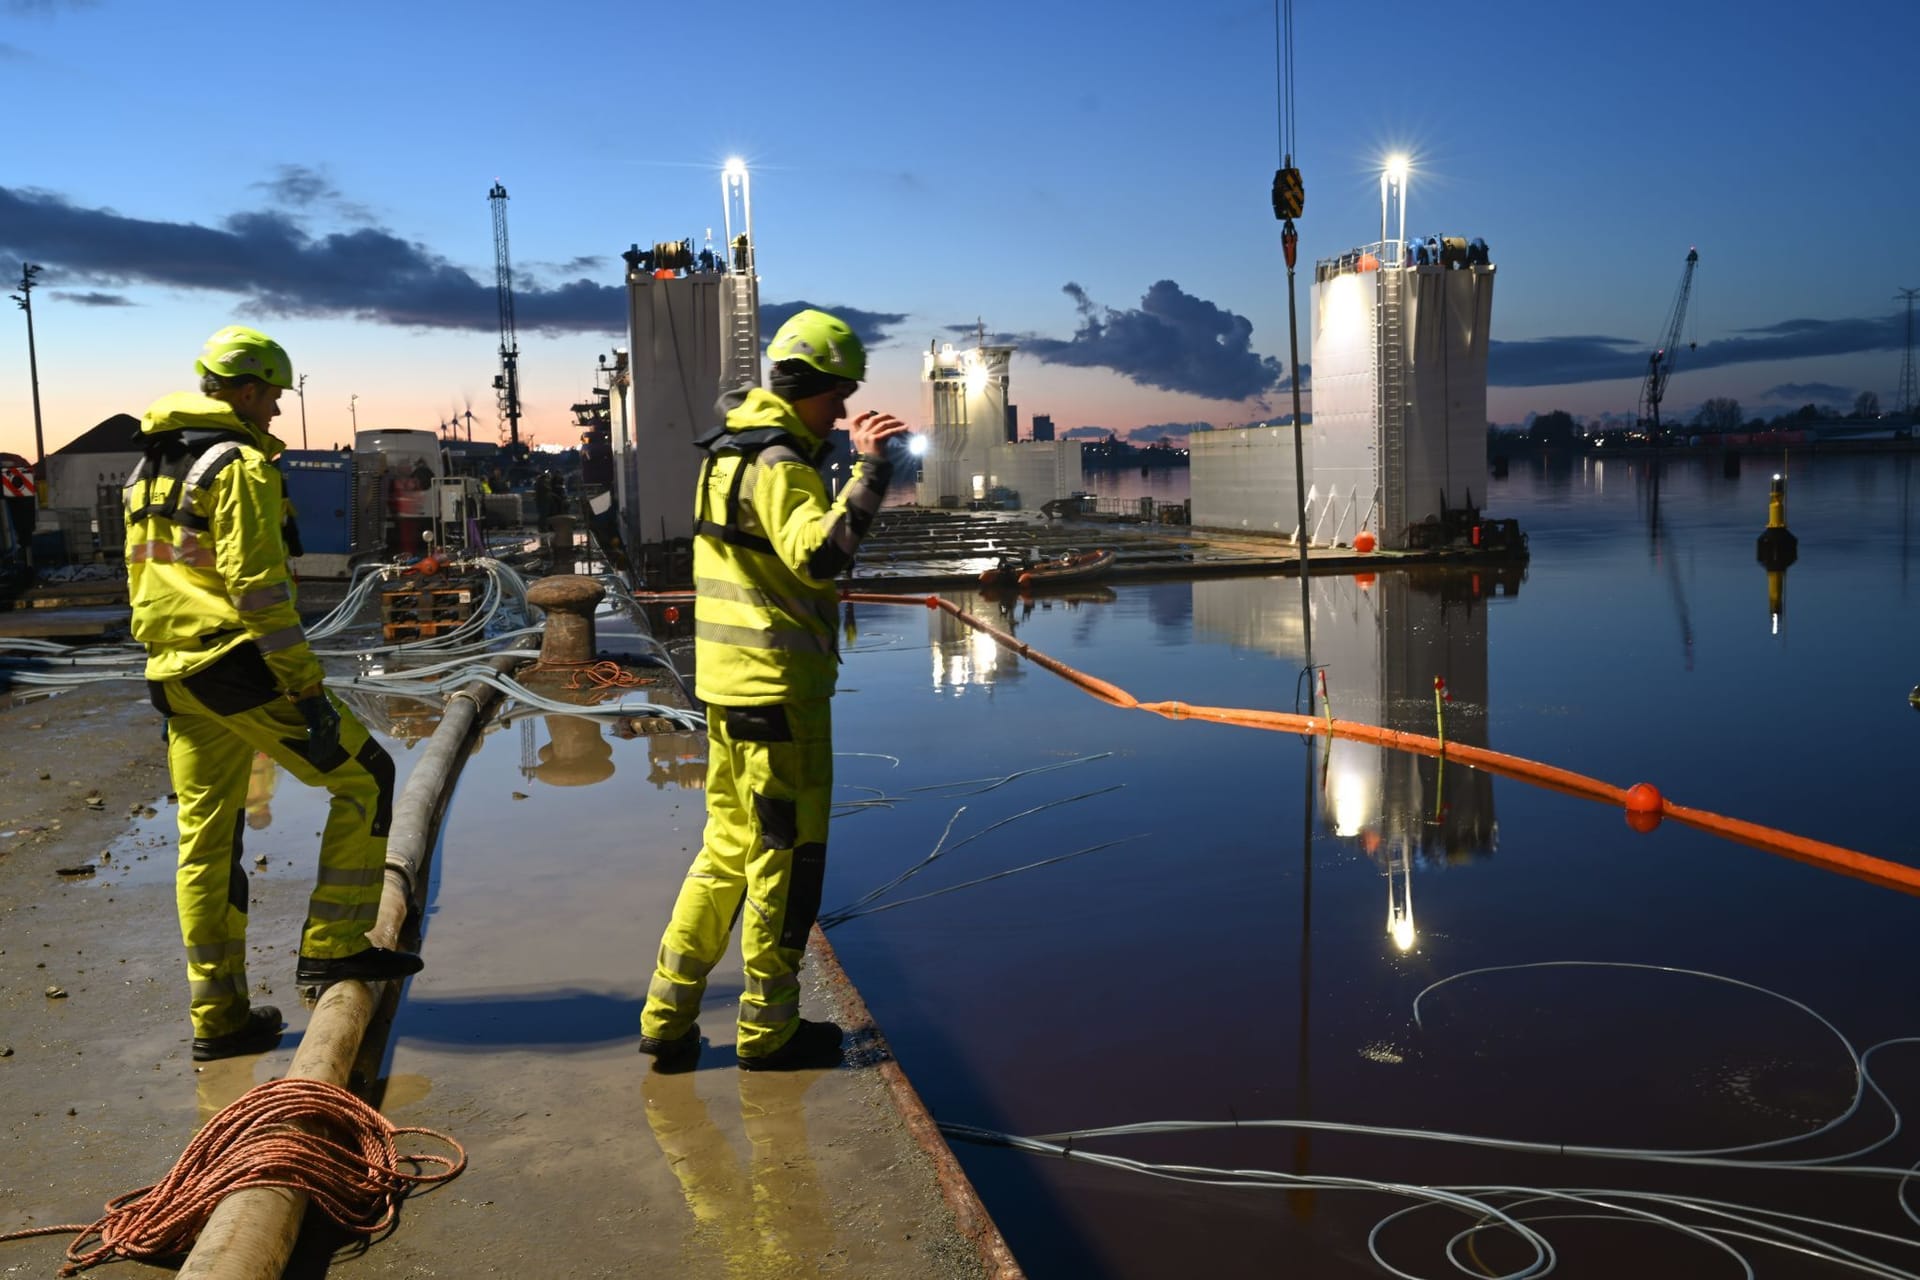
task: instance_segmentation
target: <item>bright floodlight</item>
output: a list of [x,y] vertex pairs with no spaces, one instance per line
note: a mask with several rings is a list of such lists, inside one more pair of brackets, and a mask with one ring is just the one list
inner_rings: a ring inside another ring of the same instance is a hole
[[909,452],[916,456],[924,455],[929,447],[925,435],[911,435],[908,440]]
[[746,173],[746,165],[742,158],[735,156],[727,159],[724,166],[724,175],[731,179],[738,179],[744,177]]

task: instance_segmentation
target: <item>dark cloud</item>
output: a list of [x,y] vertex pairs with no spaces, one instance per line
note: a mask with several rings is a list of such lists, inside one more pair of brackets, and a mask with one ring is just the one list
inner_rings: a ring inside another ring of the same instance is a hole
[[[1877,319],[1810,320],[1795,319],[1740,331],[1737,336],[1679,350],[1674,361],[1676,371],[1900,349],[1904,347],[1904,313]],[[1534,386],[1641,377],[1647,370],[1652,348],[1643,341],[1600,336],[1568,336],[1516,342],[1491,341],[1489,357],[1489,383],[1498,386]]]
[[123,295],[97,292],[82,292],[60,291],[48,295],[65,303],[87,307],[124,307],[136,305]]
[[1104,440],[1110,436],[1118,434],[1112,429],[1100,426],[1082,426],[1057,433],[1056,439],[1095,439]]
[[887,330],[904,322],[907,317],[902,313],[880,312],[834,304],[825,304],[802,300],[784,303],[763,303],[760,308],[760,319],[763,341],[770,339],[779,326],[799,311],[813,309],[827,311],[845,322],[868,349],[884,346],[888,339]]
[[[315,235],[282,208],[233,213],[219,227],[131,218],[113,210],[82,208],[53,193],[0,186],[0,256],[39,262],[63,282],[205,290],[243,295],[265,314],[301,316],[346,316],[403,327],[497,331],[497,292],[491,268],[477,275],[419,244],[372,225]],[[626,286],[580,276],[560,283],[539,283],[516,270],[514,300],[516,326],[526,332],[620,334],[626,325]],[[321,173],[298,166],[283,166],[274,180],[260,185],[275,199],[299,205],[325,204],[335,211],[354,209]],[[871,347],[884,344],[886,329],[904,322],[903,314],[834,307]],[[763,331],[768,333],[792,313],[814,304],[800,301],[762,306]],[[560,270],[586,270],[606,258],[583,255]]]
[[1063,286],[1081,314],[1081,324],[1070,341],[1029,336],[1020,343],[1023,350],[1045,362],[1110,369],[1144,386],[1232,401],[1261,396],[1280,384],[1284,369],[1278,360],[1260,355],[1250,348],[1251,324],[1247,319],[1186,293],[1172,280],[1159,280],[1149,289],[1137,310],[1117,311],[1094,302],[1077,283]]
[[1761,393],[1760,400],[1767,402],[1779,402],[1798,406],[1808,403],[1851,403],[1856,396],[1852,388],[1819,382],[1779,384]]
[[1133,429],[1129,434],[1130,440],[1136,444],[1150,443],[1167,438],[1182,439],[1196,432],[1212,431],[1212,424],[1205,422],[1154,424]]
[[298,165],[281,165],[276,179],[252,184],[254,189],[264,190],[280,204],[302,208],[338,196],[339,192],[330,181],[317,171]]
[[299,165],[281,165],[274,180],[252,184],[254,189],[265,191],[273,201],[281,207],[304,211],[331,212],[355,223],[368,224],[373,222],[373,214],[367,206],[348,199],[322,171]]

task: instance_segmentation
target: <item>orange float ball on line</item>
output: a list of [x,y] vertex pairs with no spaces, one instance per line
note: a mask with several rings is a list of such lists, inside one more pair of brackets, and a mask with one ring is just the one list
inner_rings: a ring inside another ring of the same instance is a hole
[[665,610],[665,619],[670,624],[677,623],[679,619],[679,611],[677,606],[668,605]]
[[1371,531],[1362,530],[1354,536],[1353,549],[1360,553],[1368,553],[1373,551],[1377,544],[1377,539]]
[[1637,831],[1649,832],[1659,825],[1663,817],[1664,801],[1659,791],[1652,784],[1640,783],[1628,788],[1625,798],[1627,824]]

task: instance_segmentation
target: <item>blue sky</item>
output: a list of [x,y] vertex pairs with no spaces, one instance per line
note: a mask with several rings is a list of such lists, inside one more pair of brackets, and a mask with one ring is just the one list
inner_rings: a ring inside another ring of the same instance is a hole
[[[876,341],[865,405],[920,415],[919,353],[978,322],[1015,343],[1012,400],[1064,429],[1252,422],[1287,409],[1287,294],[1268,188],[1278,160],[1274,4],[1229,1],[805,6],[748,3],[722,10],[581,3],[286,3],[227,10],[130,0],[0,0],[0,108],[11,127],[0,174],[0,276],[17,283],[21,260],[44,264],[34,311],[47,447],[188,383],[203,337],[226,322],[256,323],[283,341],[304,373],[309,440],[331,445],[359,427],[430,426],[471,406],[477,437],[493,429],[498,342],[489,187],[507,187],[527,433],[560,444],[600,354],[623,344],[622,249],[721,230],[720,165],[733,154],[750,163],[763,302],[774,318],[804,303],[842,310]],[[1702,255],[1665,417],[1720,395],[1753,415],[1875,392],[1892,408],[1906,339],[1901,286],[1920,286],[1920,169],[1912,63],[1920,6],[1891,0],[1810,6],[1713,0],[1343,5],[1302,1],[1294,10],[1294,131],[1307,191],[1297,298],[1305,326],[1312,261],[1378,237],[1380,163],[1393,149],[1412,154],[1408,231],[1485,237],[1498,267],[1489,413],[1503,423],[1546,409],[1628,414],[1691,246]],[[9,307],[0,337],[0,448],[32,454],[24,316]],[[299,404],[290,400],[280,433],[299,443]]]

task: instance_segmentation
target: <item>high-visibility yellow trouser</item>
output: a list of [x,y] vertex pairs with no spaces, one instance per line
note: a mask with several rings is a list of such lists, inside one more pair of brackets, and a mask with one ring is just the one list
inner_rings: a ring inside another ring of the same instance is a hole
[[241,859],[249,774],[255,752],[264,752],[305,785],[326,787],[332,797],[299,951],[313,958],[340,958],[366,948],[365,935],[377,918],[394,790],[393,759],[343,705],[333,703],[340,716],[340,748],[329,760],[308,759],[305,722],[292,703],[277,693],[251,707],[239,706],[256,694],[237,694],[233,680],[205,682],[198,675],[149,685],[154,702],[167,717],[169,767],[178,803],[179,850],[175,897],[187,956],[191,1019],[195,1036],[222,1036],[243,1027],[249,1007],[245,963],[248,881]]
[[690,867],[662,941],[641,1024],[643,1035],[676,1039],[693,1025],[711,970],[725,953],[734,919],[744,917],[741,933],[744,985],[740,1001],[737,1050],[743,1056],[765,1055],[784,1045],[799,1025],[799,967],[808,933],[818,913],[824,877],[832,782],[830,701],[821,699],[772,706],[708,708],[707,818],[702,848]]

